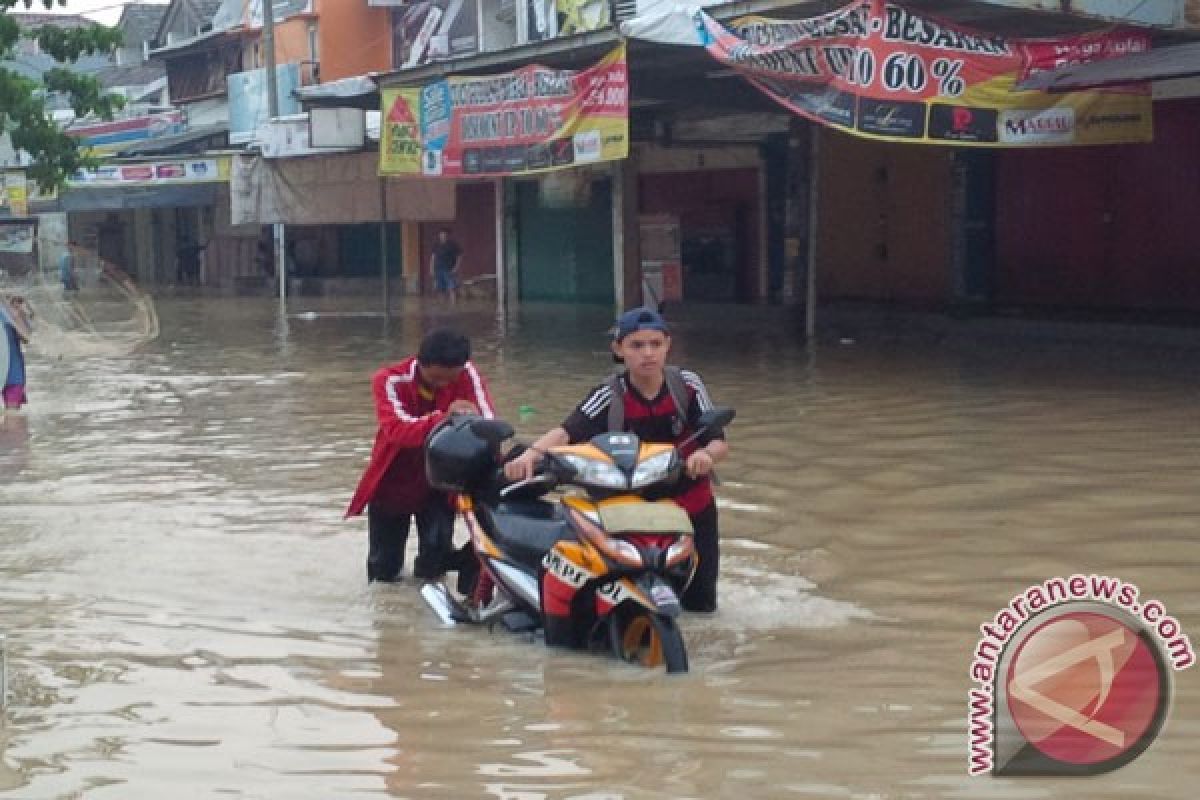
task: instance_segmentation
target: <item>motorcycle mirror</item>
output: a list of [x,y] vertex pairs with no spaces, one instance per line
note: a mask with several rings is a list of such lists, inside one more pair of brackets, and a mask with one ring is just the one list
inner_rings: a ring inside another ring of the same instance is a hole
[[727,426],[736,417],[736,411],[731,408],[714,408],[701,414],[698,421],[698,429],[703,430],[718,430]]
[[736,415],[736,410],[729,408],[716,408],[702,413],[698,420],[697,429],[686,439],[677,445],[677,449],[681,449],[689,445],[701,436],[708,433],[715,433],[720,431],[732,421]]
[[471,421],[469,425],[473,433],[490,444],[498,446],[501,442],[513,436],[515,431],[511,425],[503,420],[479,418]]

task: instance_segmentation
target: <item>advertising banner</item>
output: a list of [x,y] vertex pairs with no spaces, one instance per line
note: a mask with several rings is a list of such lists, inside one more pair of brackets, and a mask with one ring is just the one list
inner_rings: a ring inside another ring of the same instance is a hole
[[29,254],[33,253],[37,231],[35,223],[27,221],[8,220],[0,219],[0,253],[6,253]]
[[393,9],[393,58],[399,68],[411,68],[435,61],[477,53],[480,49],[478,22],[478,7],[475,0],[416,0]]
[[557,0],[557,7],[559,23],[559,35],[569,35],[598,30],[611,24],[611,9],[608,0]]
[[421,89],[393,89],[382,91],[383,110],[381,122],[380,165],[381,174],[416,174],[421,172],[421,143],[420,114]]
[[446,78],[419,89],[383,90],[380,174],[420,174],[428,177],[493,176],[534,173],[625,158],[628,154],[628,73],[623,44],[592,67],[579,71],[552,69],[535,65],[499,75]]
[[151,114],[106,121],[76,121],[67,128],[66,134],[78,140],[80,146],[94,154],[113,154],[128,146],[141,142],[185,132],[187,126],[182,110]]
[[1106,144],[1149,141],[1152,137],[1152,100],[1148,86],[1054,94],[1014,89],[1017,83],[1032,74],[1072,63],[1084,63],[1147,50],[1152,46],[1146,32],[1116,30],[1050,39],[1016,39],[974,31],[938,20],[884,0],[860,0],[828,14],[811,18],[782,20],[748,17],[735,20],[729,29],[699,11],[695,21],[703,45],[719,60],[790,111],[816,121],[867,138],[922,143],[1004,147]]
[[29,212],[29,199],[28,184],[25,173],[20,170],[0,174],[0,214],[18,217],[26,217]]
[[103,165],[94,169],[82,170],[68,181],[68,187],[81,188],[108,186],[141,186],[228,181],[230,172],[229,156],[215,158],[199,159],[178,159],[147,162]]

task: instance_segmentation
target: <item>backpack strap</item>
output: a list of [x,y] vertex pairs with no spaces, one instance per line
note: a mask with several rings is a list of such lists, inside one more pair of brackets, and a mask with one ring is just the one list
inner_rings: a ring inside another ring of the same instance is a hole
[[682,374],[681,368],[677,366],[667,365],[664,369],[665,382],[676,409],[676,414],[679,420],[681,431],[686,428],[689,403],[689,397],[686,384]]
[[610,391],[607,428],[607,432],[622,432],[624,428],[624,401],[623,397],[624,391],[620,374],[616,373],[609,377],[606,384]]
[[[675,407],[681,430],[686,427],[689,398],[687,387],[680,367],[669,365],[664,368],[665,384]],[[620,432],[624,430],[624,390],[621,374],[614,374],[608,378],[606,385],[611,391],[609,403],[607,428],[608,432]]]

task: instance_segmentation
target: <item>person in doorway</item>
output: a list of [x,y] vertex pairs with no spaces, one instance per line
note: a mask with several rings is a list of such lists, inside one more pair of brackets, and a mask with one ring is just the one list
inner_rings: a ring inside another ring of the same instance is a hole
[[465,413],[494,418],[494,406],[483,377],[470,360],[470,343],[466,336],[448,329],[436,329],[423,338],[417,355],[377,370],[372,382],[378,428],[371,457],[348,509],[346,517],[358,515],[367,509],[369,542],[367,562],[367,581],[395,582],[400,574],[411,520],[415,517],[418,535],[418,551],[413,567],[413,576],[426,581],[438,580],[448,570],[458,570],[460,587],[472,584],[479,565],[469,544],[455,552],[452,543],[454,514],[448,495],[430,488],[424,473],[423,446],[428,435],[448,414]]
[[[713,407],[704,383],[696,373],[665,364],[671,345],[670,330],[663,316],[650,308],[638,308],[621,315],[615,328],[612,351],[625,370],[592,390],[560,426],[544,434],[527,450],[504,466],[507,478],[516,481],[532,477],[541,454],[551,447],[581,442],[608,431],[625,431],[637,434],[644,442],[681,443],[695,431],[700,415]],[[704,434],[683,450],[686,475],[674,500],[689,514],[694,528],[696,549],[700,559],[696,574],[682,594],[681,603],[686,610],[710,612],[717,610],[717,583],[719,568],[718,516],[710,478],[714,466],[729,452],[722,433]]]
[[456,303],[459,283],[458,278],[458,271],[462,261],[463,251],[460,245],[451,238],[449,229],[443,227],[438,233],[438,240],[431,255],[430,270],[434,280],[435,291],[440,294],[444,293],[450,305]]
[[73,253],[69,247],[64,247],[59,260],[59,269],[60,279],[63,285],[64,291],[77,291],[79,288],[75,273]]
[[17,410],[28,402],[25,389],[26,379],[25,363],[22,346],[30,340],[32,313],[23,297],[16,295],[6,297],[0,294],[0,332],[6,339],[5,345],[8,352],[7,368],[1,393],[5,410]]
[[180,285],[195,285],[199,283],[200,261],[200,254],[208,247],[193,240],[186,235],[181,239],[177,249],[177,279]]
[[273,279],[275,278],[275,272],[273,240],[270,233],[268,232],[259,236],[256,247],[255,262],[260,272],[267,277]]

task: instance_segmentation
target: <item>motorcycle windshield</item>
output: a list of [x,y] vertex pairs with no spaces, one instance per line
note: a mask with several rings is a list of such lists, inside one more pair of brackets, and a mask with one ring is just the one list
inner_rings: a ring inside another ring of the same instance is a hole
[[652,502],[640,502],[617,501],[601,504],[598,511],[603,529],[610,534],[635,533],[654,533],[691,535],[693,531],[690,519],[685,511],[681,507],[670,501]]

